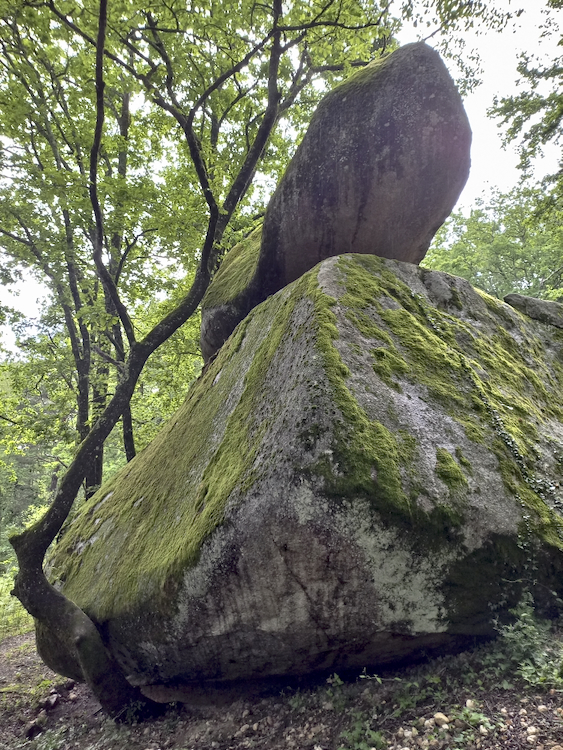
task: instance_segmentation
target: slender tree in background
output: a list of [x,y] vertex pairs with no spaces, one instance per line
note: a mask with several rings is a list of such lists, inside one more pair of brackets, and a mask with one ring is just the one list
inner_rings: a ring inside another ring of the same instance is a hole
[[[4,85],[1,90],[4,144],[1,154],[4,183],[0,189],[0,224],[6,268],[30,268],[48,285],[53,296],[51,304],[45,311],[41,332],[36,332],[23,345],[40,370],[51,364],[50,382],[60,378],[74,395],[75,426],[77,444],[87,436],[92,423],[105,407],[111,382],[110,367],[118,369],[124,362],[126,352],[122,329],[115,315],[114,303],[91,262],[96,229],[88,195],[88,150],[92,140],[95,110],[94,88],[82,86],[82,78],[90,66],[87,55],[70,53],[68,40],[18,15],[2,20],[1,47]],[[121,77],[106,87],[105,108],[112,117],[100,156],[104,171],[108,272],[117,285],[127,290],[129,304],[136,304],[149,285],[134,278],[139,272],[134,263],[139,240],[145,237],[143,251],[158,257],[158,248],[151,241],[158,218],[155,206],[166,204],[163,194],[148,172],[150,125],[138,117],[133,128],[129,109],[131,94]],[[87,496],[101,483],[103,454],[102,445],[91,460],[84,480]],[[122,415],[124,448],[128,459],[135,455],[130,410],[126,404]],[[145,277],[166,287],[165,275],[144,260]],[[167,260],[174,259],[174,243],[170,243]],[[158,234],[161,242],[168,238],[166,228]],[[188,272],[189,255],[184,260],[184,274]],[[131,166],[131,152],[137,162]],[[68,407],[59,411],[66,416]]]

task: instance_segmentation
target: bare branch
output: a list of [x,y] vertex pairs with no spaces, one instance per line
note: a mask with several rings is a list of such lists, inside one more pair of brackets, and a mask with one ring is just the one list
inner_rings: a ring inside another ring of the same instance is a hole
[[0,233],[21,244],[31,247],[32,243],[29,239],[25,239],[19,236],[0,227]]
[[109,354],[99,347],[94,345],[92,348],[92,350],[107,362],[114,366],[119,372],[123,373],[125,369],[124,363],[116,360],[109,355]]
[[126,247],[119,261],[115,274],[115,283],[118,287],[120,277],[128,256],[137,244],[140,239],[147,234],[159,231],[158,228],[149,228],[136,235],[131,242],[126,243]]
[[270,53],[268,76],[268,98],[267,107],[253,143],[248,151],[244,162],[223,204],[223,214],[230,218],[234,210],[246,192],[252,180],[255,170],[279,116],[279,104],[280,96],[278,85],[279,66],[282,52],[279,22],[282,17],[282,0],[273,0],[273,19],[272,30],[269,35],[273,38]]
[[4,415],[0,414],[0,419],[1,419],[12,424],[17,426],[21,426],[21,422],[18,422],[9,418]]

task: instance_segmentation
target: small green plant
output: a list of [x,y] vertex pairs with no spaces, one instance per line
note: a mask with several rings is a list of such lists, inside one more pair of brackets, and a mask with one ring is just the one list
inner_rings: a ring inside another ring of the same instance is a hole
[[524,597],[519,605],[511,611],[516,619],[512,624],[497,627],[502,640],[502,645],[507,664],[511,665],[515,673],[529,685],[536,688],[541,687],[563,690],[563,643],[553,638],[550,623],[536,619],[532,596],[528,594]]
[[9,594],[13,587],[14,571],[10,570],[0,575],[0,641],[11,636],[19,635],[29,631],[33,628],[33,619],[25,610],[17,599]]
[[334,673],[334,674],[327,678],[326,683],[336,688],[341,688],[344,684],[343,680],[340,678],[338,674]]
[[439,703],[447,698],[447,692],[442,684],[442,678],[438,675],[426,675],[422,674],[418,680],[412,680],[398,679],[399,684],[396,691],[393,695],[393,712],[392,716],[399,717],[408,712],[429,701],[433,703]]
[[367,671],[365,667],[364,668],[362,673],[359,677],[359,679],[366,680],[373,680],[377,682],[378,684],[382,684],[383,680],[381,677],[376,674],[371,675],[367,673]]
[[363,713],[357,712],[354,715],[354,723],[351,729],[342,732],[341,737],[347,741],[345,745],[340,746],[339,750],[373,750],[382,750],[387,747],[387,743],[382,732],[371,729],[370,722]]
[[297,711],[303,707],[304,700],[303,699],[303,695],[298,688],[293,694],[288,697],[288,702],[293,711]]
[[482,726],[488,730],[492,730],[492,725],[488,717],[475,707],[470,708],[465,706],[460,712],[455,714],[455,718],[459,720],[467,728],[478,728]]
[[327,678],[326,682],[329,686],[326,690],[326,695],[332,702],[336,710],[340,711],[344,710],[347,700],[346,694],[344,690],[344,681],[340,678],[338,674],[335,673]]
[[67,738],[66,736],[67,731],[65,726],[55,729],[50,729],[40,734],[36,739],[31,741],[31,747],[35,750],[59,750],[65,746]]

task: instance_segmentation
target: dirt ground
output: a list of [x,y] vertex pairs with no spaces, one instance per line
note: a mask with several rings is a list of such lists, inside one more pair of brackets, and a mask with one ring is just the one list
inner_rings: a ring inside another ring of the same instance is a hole
[[57,675],[44,666],[37,655],[31,633],[0,642],[0,749],[30,748],[36,750],[176,750],[240,750],[248,748],[331,750],[414,750],[418,748],[494,750],[533,748],[537,750],[563,750],[563,690],[526,690],[524,685],[504,678],[502,661],[488,645],[460,655],[433,659],[425,664],[380,675],[355,676],[344,682],[337,674],[315,685],[287,688],[259,698],[241,695],[222,706],[191,707],[185,704],[171,704],[162,719],[126,727],[107,720],[87,688]]

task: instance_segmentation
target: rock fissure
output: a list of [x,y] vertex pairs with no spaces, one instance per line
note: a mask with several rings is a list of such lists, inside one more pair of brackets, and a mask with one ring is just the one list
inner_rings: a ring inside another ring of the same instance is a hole
[[329,629],[322,619],[318,617],[317,612],[318,605],[314,601],[309,592],[306,580],[305,582],[300,578],[292,567],[287,557],[286,550],[282,550],[273,536],[272,543],[278,551],[287,572],[291,578],[297,585],[302,592],[309,606],[308,611],[309,616],[319,630],[326,635],[329,634]]

